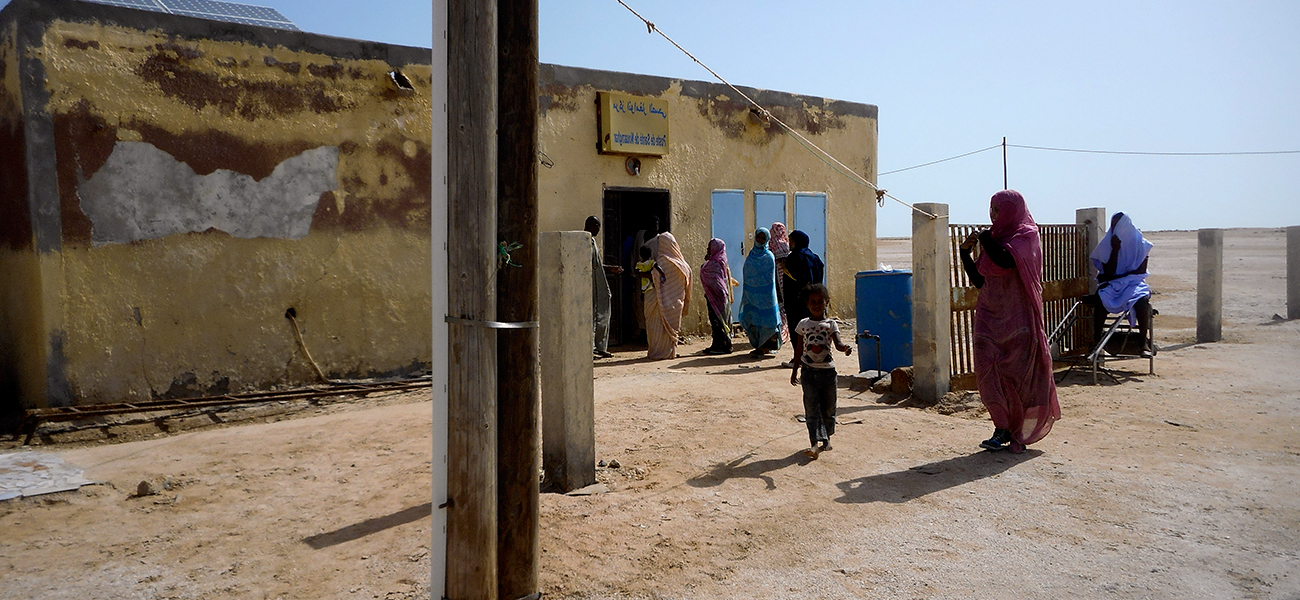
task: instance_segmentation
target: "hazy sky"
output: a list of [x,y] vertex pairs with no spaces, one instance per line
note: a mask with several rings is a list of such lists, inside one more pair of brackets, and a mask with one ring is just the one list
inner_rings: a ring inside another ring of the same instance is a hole
[[[624,0],[733,84],[878,105],[881,173],[998,145],[1005,135],[1009,144],[1090,150],[1153,152],[1231,152],[1300,150],[1300,3],[1293,0],[1236,2],[1172,1],[1004,2],[817,0]],[[1300,154],[1253,156],[1154,156],[1087,154],[1009,148],[1009,185],[1023,192],[1040,223],[1073,222],[1076,207],[1097,206],[1128,212],[1141,229],[1300,225]],[[615,0],[539,0],[542,62],[688,79],[713,80],[709,74],[645,26]],[[432,3],[394,0],[268,0],[249,3],[274,6],[308,32],[428,47]],[[1002,152],[997,149],[940,164],[880,177],[879,184],[906,202],[948,202],[954,223],[987,220],[987,197],[1002,187]],[[890,201],[879,213],[879,236],[908,235],[910,211]]]

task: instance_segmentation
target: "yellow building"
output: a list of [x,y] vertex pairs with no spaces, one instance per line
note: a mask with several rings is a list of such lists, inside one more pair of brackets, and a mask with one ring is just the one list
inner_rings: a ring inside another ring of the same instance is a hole
[[65,0],[13,0],[0,14],[0,283],[0,416],[12,420],[18,408],[209,395],[315,382],[317,377],[296,340],[294,321],[317,364],[332,378],[408,373],[427,368],[430,358],[430,51]]
[[[655,221],[674,234],[692,266],[698,270],[711,237],[726,240],[730,265],[737,278],[757,227],[770,227],[775,220],[809,233],[812,247],[826,262],[826,281],[833,299],[832,314],[852,318],[855,274],[876,267],[876,208],[874,191],[835,170],[772,120],[763,118],[736,91],[720,84],[547,65],[542,65],[539,81],[541,109],[540,140],[543,162],[539,177],[539,223],[542,230],[581,229],[587,215],[600,216],[604,222],[601,244],[607,263],[628,266],[629,239]],[[739,88],[771,114],[872,182],[877,170],[877,107],[870,105],[747,88]],[[634,336],[631,277],[611,276],[615,308],[611,345]],[[688,333],[705,333],[709,328],[703,293],[695,292],[682,330]],[[628,107],[636,112],[622,125],[610,117],[625,117]],[[619,137],[638,144],[614,145]]]
[[[318,377],[302,346],[331,379],[422,372],[431,361],[430,189],[431,82],[430,51],[68,0],[13,0],[0,13],[0,427],[24,408],[210,395],[313,383]],[[656,216],[698,268],[711,236],[730,241],[737,273],[754,228],[778,219],[808,231],[825,262],[836,315],[852,316],[853,274],[875,266],[875,202],[871,190],[836,172],[773,122],[759,117],[734,91],[717,84],[541,65],[540,229],[579,230],[588,214],[605,219],[605,252],[615,263],[625,241]],[[744,90],[777,117],[871,180],[876,172],[876,107],[748,88]],[[702,292],[694,294],[684,331],[703,334],[708,327]]]

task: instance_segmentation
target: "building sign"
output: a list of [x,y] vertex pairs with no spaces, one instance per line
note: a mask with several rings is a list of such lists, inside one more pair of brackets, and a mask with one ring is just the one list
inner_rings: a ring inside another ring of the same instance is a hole
[[613,92],[598,92],[599,120],[600,152],[610,154],[662,156],[668,153],[669,131],[668,105],[666,100]]

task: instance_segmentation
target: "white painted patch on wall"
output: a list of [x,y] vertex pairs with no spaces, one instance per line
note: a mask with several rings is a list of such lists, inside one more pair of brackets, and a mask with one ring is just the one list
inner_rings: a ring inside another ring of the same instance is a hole
[[77,185],[82,208],[92,224],[92,239],[95,246],[160,238],[177,233],[201,232],[214,228],[240,238],[275,238],[300,239],[308,234],[321,193],[337,189],[338,149],[334,146],[323,146],[306,151],[279,164],[268,177],[258,182],[248,175],[222,169],[201,177],[189,166],[149,143],[118,140],[106,163],[93,176]]

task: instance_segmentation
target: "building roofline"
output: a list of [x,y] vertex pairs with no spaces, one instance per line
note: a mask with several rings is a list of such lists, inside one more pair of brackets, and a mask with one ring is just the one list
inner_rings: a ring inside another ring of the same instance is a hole
[[156,29],[181,39],[248,43],[274,48],[280,46],[290,50],[317,53],[342,59],[381,60],[395,66],[407,64],[432,64],[431,49],[330,36],[304,31],[294,31],[254,25],[205,19],[75,0],[12,0],[0,13],[0,23],[22,21],[32,24],[46,24],[58,21],[91,23],[95,22],[145,31]]
[[[540,67],[539,82],[542,87],[552,83],[572,87],[582,85],[590,85],[598,89],[616,90],[647,95],[660,95],[676,84],[681,84],[681,95],[697,98],[714,98],[724,96],[736,102],[744,103],[727,85],[720,83],[573,67],[542,63]],[[735,86],[763,107],[788,107],[792,108],[819,107],[837,114],[878,119],[878,109],[876,105],[775,91],[742,86]]]

